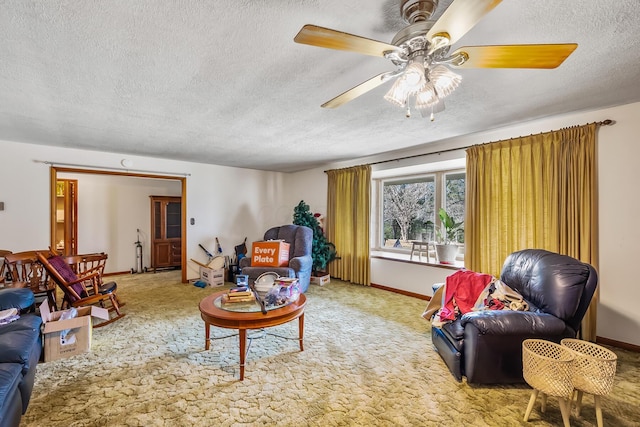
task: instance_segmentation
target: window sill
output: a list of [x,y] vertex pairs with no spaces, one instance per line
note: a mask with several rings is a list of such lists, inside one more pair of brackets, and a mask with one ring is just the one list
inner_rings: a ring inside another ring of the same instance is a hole
[[380,251],[372,250],[370,253],[371,258],[383,259],[391,261],[408,263],[452,270],[457,270],[464,267],[464,260],[457,260],[452,264],[441,264],[436,262],[433,257],[430,257],[428,261],[424,255],[420,258],[416,255],[411,259],[410,254],[400,252]]

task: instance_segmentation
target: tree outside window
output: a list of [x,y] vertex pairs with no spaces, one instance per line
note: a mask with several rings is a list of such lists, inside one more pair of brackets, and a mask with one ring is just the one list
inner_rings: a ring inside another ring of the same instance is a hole
[[[452,218],[457,222],[464,222],[465,208],[465,172],[454,172],[444,171],[427,176],[396,179],[390,179],[383,182],[382,189],[382,247],[411,248],[411,240],[433,241],[435,228],[439,226],[439,220],[436,215],[437,208],[444,207]],[[464,242],[463,230],[457,237],[458,242]]]
[[404,181],[397,181],[385,182],[383,186],[383,236],[384,246],[401,246],[411,240],[422,240],[424,234],[429,232],[433,233],[433,223],[435,216],[435,180],[432,176]]
[[[466,175],[463,171],[459,173],[449,173],[445,174],[445,209],[452,219],[457,222],[463,222],[465,215],[465,193]],[[464,228],[459,229],[456,237],[458,242],[463,243],[464,241]]]

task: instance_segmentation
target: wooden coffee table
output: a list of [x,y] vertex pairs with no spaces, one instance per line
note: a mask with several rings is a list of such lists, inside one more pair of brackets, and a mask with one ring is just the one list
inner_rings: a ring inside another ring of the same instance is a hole
[[304,315],[304,310],[306,303],[306,297],[301,293],[296,301],[279,308],[268,310],[266,314],[262,313],[258,304],[256,303],[256,311],[240,312],[222,308],[215,304],[216,300],[228,291],[224,290],[215,293],[204,298],[199,305],[201,316],[205,323],[205,350],[209,350],[211,341],[210,330],[210,325],[230,329],[237,329],[239,333],[240,371],[240,380],[244,380],[244,373],[246,353],[247,329],[261,329],[280,325],[298,318],[299,332],[298,340],[301,352],[303,351]]

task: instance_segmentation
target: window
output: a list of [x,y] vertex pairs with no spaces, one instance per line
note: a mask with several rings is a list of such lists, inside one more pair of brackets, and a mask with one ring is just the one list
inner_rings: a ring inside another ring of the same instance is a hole
[[[404,177],[389,177],[378,180],[378,190],[380,194],[379,209],[380,238],[377,246],[382,250],[399,251],[409,251],[412,245],[410,241],[434,241],[436,237],[436,231],[440,226],[440,220],[437,214],[440,208],[445,208],[451,217],[457,222],[464,222],[465,206],[465,191],[466,175],[464,171],[458,170],[447,170],[427,174]],[[456,236],[456,241],[464,244],[464,232],[462,228]]]
[[[463,172],[457,172],[455,173],[445,173],[444,209],[445,209],[452,219],[459,223],[464,221],[465,209],[465,181],[466,174]],[[464,242],[464,228],[457,229],[456,241],[462,243]]]
[[436,191],[435,176],[425,176],[427,177],[413,178],[399,181],[393,180],[383,182],[382,194],[383,198],[382,220],[383,226],[383,247],[409,247],[411,240],[433,240],[435,213],[435,197]]

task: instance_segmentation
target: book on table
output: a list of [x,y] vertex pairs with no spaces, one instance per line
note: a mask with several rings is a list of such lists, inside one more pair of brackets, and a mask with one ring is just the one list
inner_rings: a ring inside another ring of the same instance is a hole
[[230,291],[223,295],[222,302],[225,303],[234,303],[247,302],[251,302],[255,301],[255,295],[250,291]]

